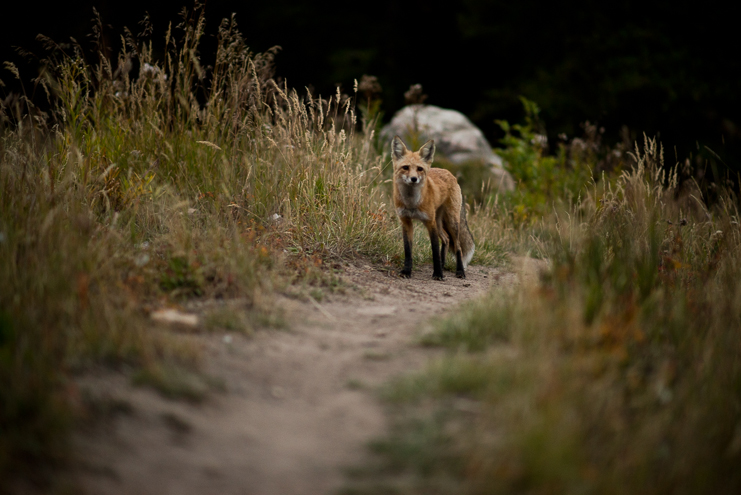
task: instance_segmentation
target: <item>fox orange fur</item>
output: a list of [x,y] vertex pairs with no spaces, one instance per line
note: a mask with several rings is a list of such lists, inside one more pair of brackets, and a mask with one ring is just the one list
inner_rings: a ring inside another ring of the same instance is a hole
[[427,141],[417,152],[410,152],[399,137],[395,135],[391,145],[394,172],[393,183],[393,194],[396,210],[402,224],[405,259],[404,267],[400,273],[401,277],[410,278],[412,270],[413,219],[421,221],[428,230],[431,244],[433,261],[433,280],[443,280],[443,267],[448,247],[456,255],[456,277],[465,278],[465,270],[473,255],[475,247],[467,222],[461,191],[455,177],[445,169],[431,167],[435,151],[434,140]]

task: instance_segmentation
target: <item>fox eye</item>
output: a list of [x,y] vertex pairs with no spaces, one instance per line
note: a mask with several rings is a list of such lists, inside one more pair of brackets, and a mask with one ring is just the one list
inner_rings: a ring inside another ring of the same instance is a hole
[[417,167],[417,171],[420,172],[424,171],[423,170],[423,168],[421,167]]
[[406,171],[409,170],[409,166],[402,166],[401,168]]

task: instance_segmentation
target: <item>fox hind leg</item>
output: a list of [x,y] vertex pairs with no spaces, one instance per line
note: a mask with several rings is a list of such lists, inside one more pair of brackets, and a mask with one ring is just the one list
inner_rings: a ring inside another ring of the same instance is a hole
[[459,238],[460,232],[460,225],[457,216],[453,215],[446,215],[443,221],[443,223],[449,239],[450,250],[455,253],[456,261],[456,277],[461,278],[466,278],[462,255],[461,243]]
[[[464,266],[463,262],[461,246],[460,242],[456,242],[455,245],[456,269],[456,278],[466,278]],[[458,225],[456,225],[455,232],[451,236],[458,240],[459,230]]]
[[427,221],[424,226],[428,229],[431,244],[433,263],[433,280],[443,280],[444,278],[442,269],[441,254],[439,242],[440,236],[438,231],[436,222],[432,221]]
[[450,239],[446,230],[443,224],[443,216],[438,214],[437,219],[437,228],[440,239],[441,246],[440,247],[440,257],[443,270],[446,263],[447,249],[450,243]]
[[466,279],[465,271],[463,263],[462,254],[460,247],[456,251],[456,277]]

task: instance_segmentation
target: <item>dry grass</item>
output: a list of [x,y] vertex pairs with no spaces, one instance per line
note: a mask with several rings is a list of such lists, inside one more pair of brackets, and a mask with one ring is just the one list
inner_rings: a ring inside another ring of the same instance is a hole
[[[382,179],[383,158],[375,152],[372,133],[358,133],[353,98],[302,96],[272,80],[274,49],[260,55],[250,52],[232,17],[220,23],[215,67],[203,68],[197,52],[205,24],[202,12],[183,12],[181,24],[167,31],[164,48],[126,31],[123,50],[113,62],[99,54],[93,63],[79,46],[63,47],[44,39],[50,51],[37,83],[48,97],[51,111],[45,114],[23,96],[0,111],[0,344],[0,478],[13,474],[46,482],[37,472],[64,461],[66,433],[80,406],[71,375],[101,363],[136,370],[137,380],[178,396],[199,398],[211,382],[198,374],[199,351],[166,328],[153,325],[148,314],[156,308],[182,305],[193,299],[241,299],[239,320],[206,315],[206,327],[219,329],[280,324],[280,313],[272,304],[272,294],[292,284],[319,286],[336,283],[331,271],[324,268],[334,260],[362,255],[388,263],[401,257],[397,223],[386,205],[387,186]],[[5,66],[20,78],[12,64]]]
[[356,493],[398,492],[409,493],[737,493],[741,487],[738,467],[741,462],[741,292],[739,288],[741,244],[737,199],[725,190],[718,205],[707,209],[694,182],[679,183],[677,170],[664,166],[661,147],[648,139],[634,154],[634,167],[610,185],[593,185],[574,206],[553,214],[540,228],[541,243],[551,265],[537,288],[523,288],[514,292],[495,292],[442,322],[424,342],[451,348],[450,354],[424,372],[389,385],[388,394],[395,426],[390,436],[375,443],[379,464],[360,472]]

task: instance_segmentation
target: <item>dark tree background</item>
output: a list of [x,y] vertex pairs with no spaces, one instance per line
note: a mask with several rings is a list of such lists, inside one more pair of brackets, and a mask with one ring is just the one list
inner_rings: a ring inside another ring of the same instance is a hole
[[[560,2],[459,0],[451,1],[430,0],[320,3],[295,0],[278,1],[211,1],[206,4],[207,33],[211,38],[202,46],[202,55],[208,60],[219,20],[235,12],[242,30],[255,52],[277,45],[284,47],[277,59],[278,74],[298,89],[310,85],[323,94],[334,94],[336,84],[351,92],[353,80],[365,74],[377,75],[383,87],[383,107],[387,119],[403,105],[403,94],[410,84],[421,83],[429,97],[427,102],[464,111],[496,144],[499,134],[494,119],[522,120],[521,95],[535,101],[542,109],[541,117],[550,136],[580,134],[579,124],[587,119],[606,128],[605,137],[616,140],[623,125],[635,135],[658,135],[666,147],[668,160],[673,163],[675,147],[679,159],[697,155],[727,164],[734,174],[741,169],[741,41],[738,17],[730,6],[681,0],[599,2],[587,0],[565,0]],[[27,79],[36,74],[33,64],[22,65],[13,45],[42,53],[36,34],[41,32],[60,42],[74,37],[87,47],[94,5],[103,18],[109,43],[115,47],[124,25],[137,32],[137,23],[148,10],[155,27],[154,38],[162,38],[170,20],[177,24],[179,11],[188,0],[159,2],[94,0],[61,3],[24,2],[5,7],[0,35],[0,60],[12,60],[21,65]],[[9,72],[2,70],[0,77],[6,84],[5,93],[14,89]]]

